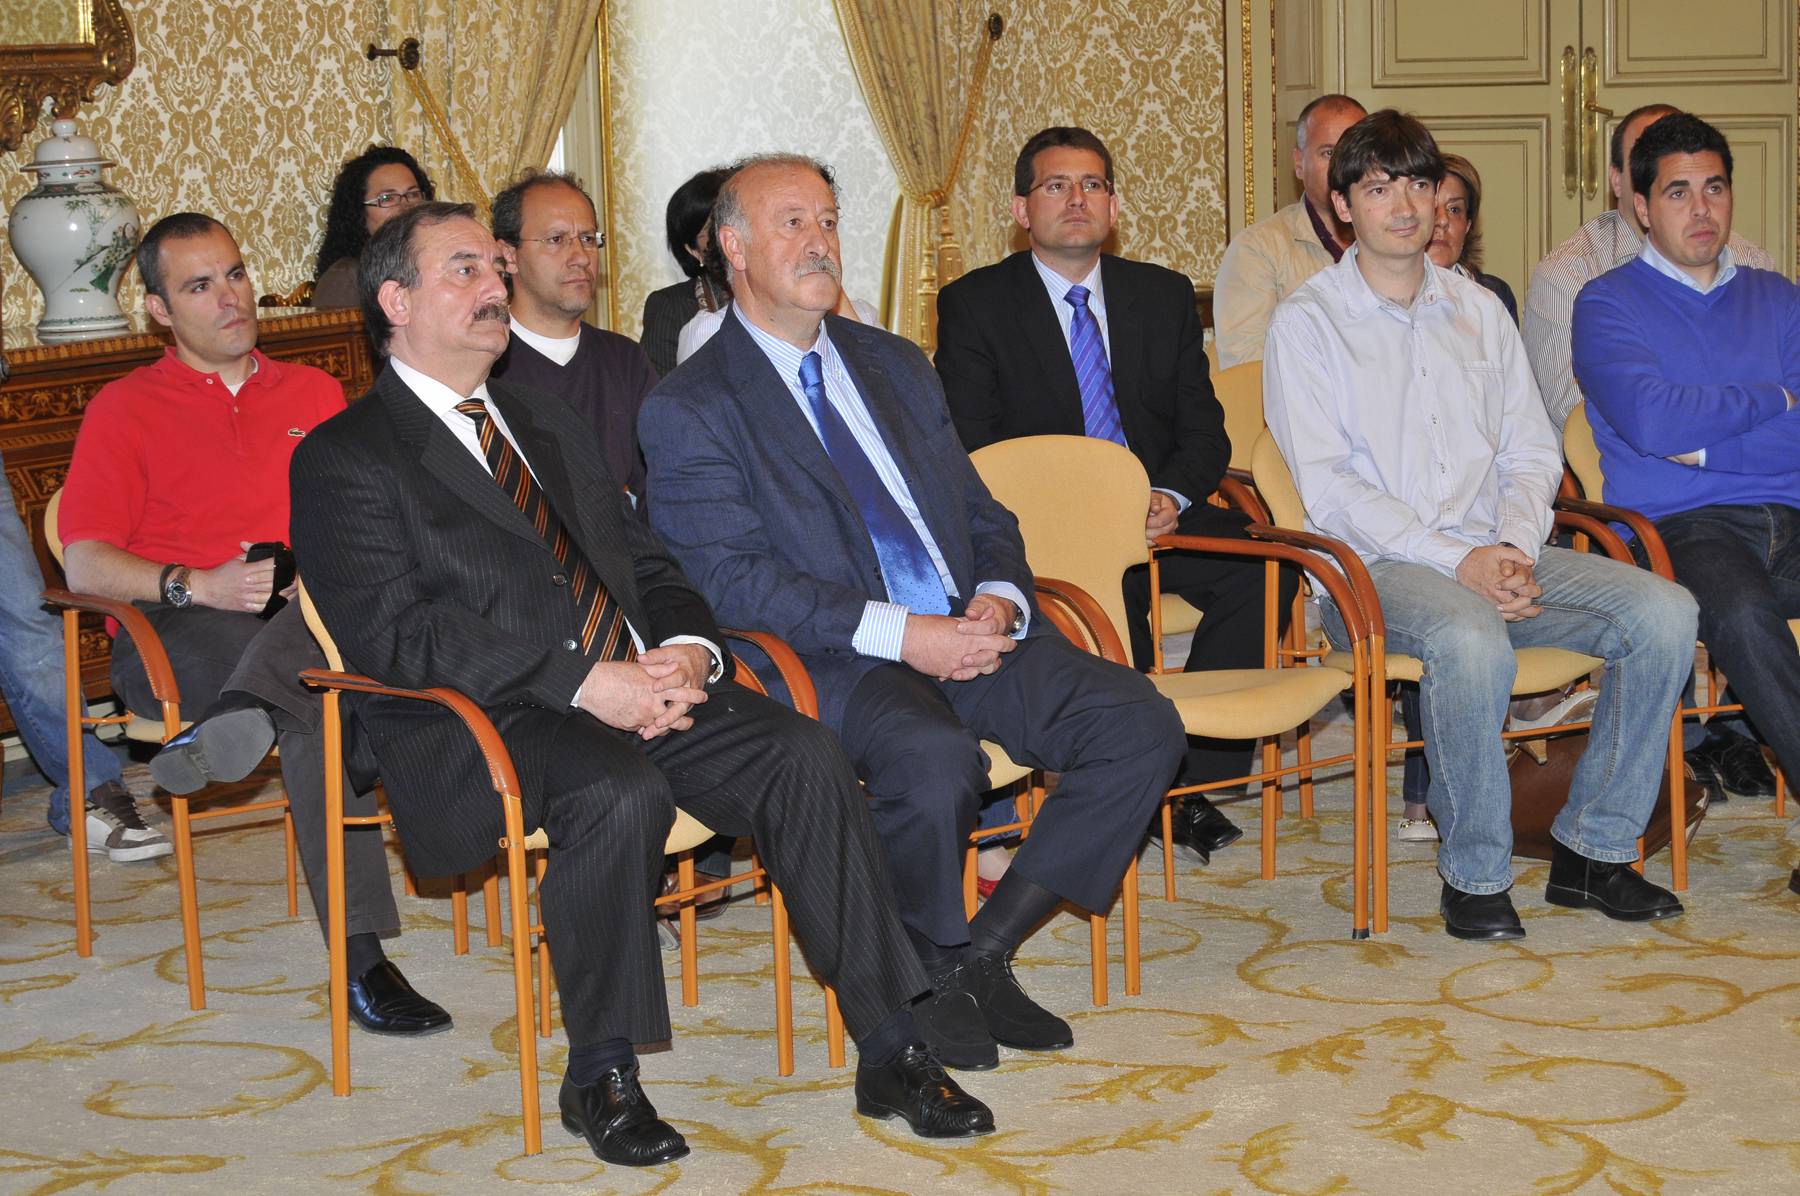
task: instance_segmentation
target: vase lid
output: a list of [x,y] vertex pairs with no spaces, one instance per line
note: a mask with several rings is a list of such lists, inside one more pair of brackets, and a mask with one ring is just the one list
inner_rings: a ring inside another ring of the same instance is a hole
[[113,166],[114,162],[103,157],[101,150],[93,140],[78,133],[75,120],[63,119],[51,122],[52,135],[36,144],[32,163],[20,167],[21,171],[32,172],[62,169],[79,166]]

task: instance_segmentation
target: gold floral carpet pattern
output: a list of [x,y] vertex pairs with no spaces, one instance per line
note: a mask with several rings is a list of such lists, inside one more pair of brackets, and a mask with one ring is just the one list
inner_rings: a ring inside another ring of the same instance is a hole
[[213,824],[197,838],[210,1008],[187,1010],[172,862],[94,866],[98,939],[91,960],[74,955],[66,846],[44,828],[42,790],[7,798],[0,819],[0,1187],[7,1192],[470,1192],[923,1193],[1566,1193],[1787,1193],[1800,1188],[1800,901],[1784,888],[1796,854],[1787,825],[1765,802],[1717,807],[1695,841],[1687,916],[1642,927],[1544,905],[1544,865],[1521,861],[1516,897],[1530,936],[1520,945],[1463,945],[1441,934],[1430,847],[1395,844],[1391,932],[1361,944],[1349,941],[1347,785],[1322,786],[1317,820],[1282,819],[1278,879],[1258,880],[1253,806],[1235,808],[1247,838],[1204,868],[1182,866],[1177,903],[1163,903],[1157,857],[1144,861],[1144,994],[1124,997],[1115,910],[1111,1004],[1090,1006],[1085,924],[1063,916],[1025,946],[1018,968],[1028,989],[1075,1024],[1075,1049],[1036,1057],[1003,1050],[1000,1070],[963,1079],[995,1109],[1000,1132],[966,1144],[931,1143],[851,1112],[851,1070],[826,1067],[822,999],[803,973],[797,988],[797,1074],[776,1077],[766,908],[744,901],[701,929],[701,1005],[680,1007],[674,955],[666,955],[676,1029],[673,1049],[643,1058],[650,1096],[695,1148],[681,1163],[641,1172],[603,1165],[557,1124],[556,1096],[565,1050],[559,1031],[541,1050],[545,1152],[522,1156],[508,957],[477,934],[469,957],[451,954],[447,899],[401,897],[406,934],[389,948],[419,988],[453,1010],[454,1031],[416,1042],[353,1034],[354,1094],[331,1096],[322,945],[311,916],[284,917],[278,827]]

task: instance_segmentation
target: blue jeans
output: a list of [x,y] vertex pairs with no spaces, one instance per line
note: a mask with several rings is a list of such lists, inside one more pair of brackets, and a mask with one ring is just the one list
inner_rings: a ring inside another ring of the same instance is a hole
[[[1431,779],[1427,803],[1440,831],[1438,870],[1448,885],[1468,893],[1500,893],[1511,886],[1511,789],[1501,732],[1516,672],[1515,648],[1556,646],[1602,658],[1606,663],[1588,747],[1577,766],[1567,802],[1551,828],[1555,839],[1586,858],[1615,863],[1637,859],[1637,841],[1657,800],[1671,716],[1683,683],[1693,672],[1697,606],[1686,590],[1621,562],[1547,545],[1540,553],[1534,577],[1544,590],[1541,615],[1506,623],[1490,602],[1429,566],[1384,560],[1368,567],[1384,611],[1389,649],[1422,659],[1421,712]],[[1327,602],[1324,609],[1326,633],[1341,647],[1347,640],[1339,613]]]
[[[36,765],[54,785],[47,814],[50,825],[60,833],[67,833],[69,822],[67,745],[64,706],[63,640],[61,618],[42,609],[42,577],[28,534],[16,510],[10,486],[0,480],[0,688],[22,738]],[[85,783],[90,791],[108,781],[122,783],[120,762],[110,750],[89,735],[83,737]]]

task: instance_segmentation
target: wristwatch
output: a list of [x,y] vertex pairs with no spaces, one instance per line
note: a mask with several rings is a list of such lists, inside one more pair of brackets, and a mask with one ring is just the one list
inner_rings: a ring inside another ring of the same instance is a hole
[[1015,616],[1003,633],[1010,637],[1016,637],[1024,628],[1026,624],[1027,611],[1024,605],[1016,608]]
[[164,567],[159,582],[163,603],[178,608],[190,606],[193,597],[189,582],[191,571],[188,566],[176,564],[169,564]]

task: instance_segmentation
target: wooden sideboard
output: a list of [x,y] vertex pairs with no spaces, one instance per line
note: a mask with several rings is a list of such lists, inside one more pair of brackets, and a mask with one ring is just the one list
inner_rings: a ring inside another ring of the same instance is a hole
[[[43,510],[51,495],[64,483],[78,427],[87,403],[100,386],[160,357],[169,343],[167,331],[139,315],[130,333],[85,341],[50,344],[39,343],[28,329],[0,329],[0,344],[11,373],[0,385],[0,452],[19,512],[30,528],[46,583],[61,585],[61,576],[43,538]],[[259,347],[272,358],[305,363],[327,371],[341,382],[349,400],[361,396],[372,383],[371,357],[357,310],[265,309],[259,313]],[[84,624],[81,646],[82,678],[90,699],[110,692],[107,671],[109,643],[97,619]],[[10,733],[14,726],[10,712],[0,702],[0,734]]]

